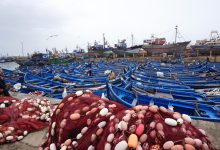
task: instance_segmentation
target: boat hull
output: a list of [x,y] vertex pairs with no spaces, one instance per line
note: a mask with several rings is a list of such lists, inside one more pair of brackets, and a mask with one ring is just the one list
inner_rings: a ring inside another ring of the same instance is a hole
[[218,45],[214,46],[216,45],[213,46],[207,45],[194,45],[190,47],[194,50],[194,51],[196,54],[198,50],[198,54],[201,55],[209,56],[210,54],[210,50],[211,52],[211,54],[214,55],[220,55],[220,45],[216,46]]
[[191,42],[189,41],[185,42],[181,42],[172,44],[162,45],[143,45],[143,49],[147,51],[147,54],[152,56],[155,55],[159,55],[163,53],[167,53],[169,55],[173,55],[177,56],[182,55],[184,51],[186,48],[186,46]]

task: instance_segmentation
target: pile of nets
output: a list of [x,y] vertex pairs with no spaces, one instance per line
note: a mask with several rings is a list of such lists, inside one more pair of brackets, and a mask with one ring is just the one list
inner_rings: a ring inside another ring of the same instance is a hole
[[52,106],[48,100],[44,99],[27,98],[20,100],[10,97],[0,97],[0,109],[0,144],[10,142],[14,142],[18,140],[20,140],[30,132],[40,130],[48,126],[48,123],[52,114],[53,110],[52,111]]
[[4,108],[8,107],[13,103],[18,101],[19,100],[11,97],[4,96],[0,96],[0,108]]
[[159,150],[163,149],[168,150],[213,150],[215,149],[207,138],[204,130],[195,128],[191,123],[191,118],[187,115],[182,115],[176,112],[173,112],[163,107],[159,107],[154,105],[148,106],[144,106],[140,105],[129,109],[115,102],[102,99],[99,97],[88,92],[79,91],[66,97],[65,97],[55,110],[51,120],[48,137],[44,144],[38,150],[59,150],[57,149],[65,150],[69,149],[80,150],[103,150],[101,149],[109,150],[113,149],[118,150],[126,150],[130,149],[143,150]]

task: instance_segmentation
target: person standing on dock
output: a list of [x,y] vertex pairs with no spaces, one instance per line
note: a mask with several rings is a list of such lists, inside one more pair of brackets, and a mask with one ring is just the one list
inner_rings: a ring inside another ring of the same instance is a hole
[[3,73],[2,69],[0,67],[0,95],[3,96],[10,96],[9,92],[8,91],[8,87],[4,80]]
[[112,71],[111,71],[108,77],[109,79],[109,81],[111,81],[115,79],[115,73]]
[[90,68],[87,72],[87,74],[88,76],[92,76],[92,70]]

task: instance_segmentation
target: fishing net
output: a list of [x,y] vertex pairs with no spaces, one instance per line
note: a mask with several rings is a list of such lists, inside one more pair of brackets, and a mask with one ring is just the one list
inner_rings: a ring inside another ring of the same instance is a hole
[[44,144],[38,150],[48,150],[46,149],[54,150],[59,149],[64,150],[68,149],[81,150],[95,150],[93,149],[102,150],[102,149],[109,150],[113,149],[120,150],[134,149],[141,150],[158,150],[162,149],[181,150],[185,149],[188,150],[213,150],[215,149],[207,138],[204,131],[195,128],[191,123],[191,118],[186,115],[182,115],[176,112],[173,112],[163,107],[158,107],[154,105],[150,106],[137,106],[130,109],[126,108],[120,104],[107,100],[101,98],[88,92],[77,91],[76,94],[72,94],[64,98],[55,110],[51,120],[48,137]]
[[10,97],[0,97],[0,106],[2,106],[0,109],[0,144],[2,144],[8,142],[14,142],[21,139],[30,132],[40,130],[48,126],[48,121],[50,121],[50,117],[52,113],[52,106],[51,106],[49,101],[44,99],[38,99],[28,98],[20,100]]

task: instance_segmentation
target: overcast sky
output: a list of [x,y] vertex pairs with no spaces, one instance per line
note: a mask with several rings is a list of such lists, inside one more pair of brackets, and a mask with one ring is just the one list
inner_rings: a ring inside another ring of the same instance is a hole
[[[102,43],[102,35],[104,32],[108,42],[112,45],[118,41],[116,40],[126,38],[129,46],[131,43],[131,35],[133,32],[135,44],[141,44],[143,40],[149,38],[153,34],[159,37],[166,37],[168,42],[174,41],[175,25],[179,25],[179,30],[184,39],[180,40],[190,40],[194,42],[198,39],[210,38],[209,37],[211,29],[220,31],[220,1],[218,0],[0,0],[0,54],[3,55],[22,55],[21,42],[23,42],[24,52],[26,54],[35,51],[45,52],[46,48],[50,49],[54,47],[60,50],[67,47],[70,50],[75,49],[77,45],[82,48],[86,48],[88,42],[92,43],[96,40]],[[49,36],[57,34],[58,36],[47,39]]]

